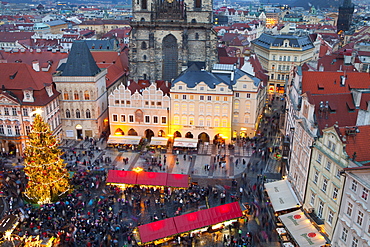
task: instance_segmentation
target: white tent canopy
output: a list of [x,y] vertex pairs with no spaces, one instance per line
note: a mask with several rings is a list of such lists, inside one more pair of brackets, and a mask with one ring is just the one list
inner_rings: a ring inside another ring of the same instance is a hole
[[294,238],[298,245],[298,246],[303,247],[322,246],[326,244],[326,241],[323,235],[320,234],[318,230],[314,227],[310,221],[306,216],[302,210],[296,210],[296,211],[286,214],[279,216],[280,219],[287,229],[292,237]]
[[143,138],[140,136],[124,136],[126,135],[120,136],[110,135],[108,139],[107,144],[125,144],[138,145],[140,141]]
[[296,208],[301,206],[296,195],[295,194],[289,181],[287,180],[280,180],[278,181],[269,183],[265,183],[265,187],[270,199],[272,205],[276,213],[277,212],[293,208]]
[[188,138],[175,138],[174,141],[174,147],[185,147],[196,148],[198,143],[198,139]]
[[151,137],[150,145],[167,145],[168,139],[164,137]]

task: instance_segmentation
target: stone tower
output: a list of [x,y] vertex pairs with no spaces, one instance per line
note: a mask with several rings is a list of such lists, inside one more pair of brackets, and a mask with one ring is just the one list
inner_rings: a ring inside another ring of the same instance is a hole
[[354,6],[351,1],[352,0],[344,0],[343,3],[343,5],[339,7],[339,12],[337,24],[337,31],[347,31],[351,28],[350,27],[352,21],[352,17],[354,12]]
[[154,81],[157,80],[163,80],[170,81],[179,75],[181,71],[194,63],[205,69],[210,69],[217,59],[216,52],[216,35],[212,29],[212,14],[213,0],[133,0],[132,5],[133,17],[131,23],[132,29],[130,39],[130,50],[129,54],[130,64],[130,78],[136,81],[143,79]]

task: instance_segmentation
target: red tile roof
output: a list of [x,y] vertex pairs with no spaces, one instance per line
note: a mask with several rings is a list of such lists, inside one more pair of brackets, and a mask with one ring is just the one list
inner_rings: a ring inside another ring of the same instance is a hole
[[[353,158],[354,153],[355,155],[355,161],[362,162],[366,162],[366,163],[370,161],[370,154],[369,150],[370,136],[370,125],[365,125],[367,126],[347,127],[340,127],[339,130],[342,135],[342,136],[346,136],[346,147],[345,149],[350,158]],[[357,132],[356,130],[357,127]]]
[[355,66],[351,65],[345,65],[344,62],[344,58],[343,54],[329,54],[331,55],[326,55],[320,58],[317,63],[317,67],[316,69],[318,70],[323,66],[324,71],[331,71],[335,72],[339,70],[350,72],[356,72],[357,70]]
[[34,35],[34,32],[0,32],[0,42],[15,42],[15,41],[31,39],[31,36]]
[[[366,89],[370,88],[370,73],[350,72],[345,73],[343,72],[332,72],[310,71],[302,71],[302,92],[307,92],[309,91],[312,95],[317,94],[331,94],[346,93],[350,92],[350,88]],[[345,76],[345,86],[341,86],[341,76]]]

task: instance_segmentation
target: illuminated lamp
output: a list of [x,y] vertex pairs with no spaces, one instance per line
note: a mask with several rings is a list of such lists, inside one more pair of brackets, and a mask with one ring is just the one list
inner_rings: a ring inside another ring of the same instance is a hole
[[136,167],[132,169],[134,172],[139,173],[143,171],[143,168],[139,167]]

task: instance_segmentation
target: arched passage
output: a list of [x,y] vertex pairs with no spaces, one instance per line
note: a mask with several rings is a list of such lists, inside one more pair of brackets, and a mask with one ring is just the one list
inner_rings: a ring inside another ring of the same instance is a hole
[[146,129],[148,130],[145,130],[144,134],[146,139],[150,140],[152,136],[153,137],[154,136],[154,132],[150,129]]
[[8,145],[9,154],[14,155],[16,154],[16,146],[13,142],[9,142]]
[[124,135],[124,133],[121,128],[117,128],[115,132],[114,131],[114,135]]
[[193,134],[191,132],[187,132],[185,136],[185,138],[193,138]]
[[128,131],[128,135],[133,136],[138,136],[137,132],[133,129],[132,128]]
[[203,132],[198,135],[198,139],[202,141],[201,142],[205,143],[203,142],[209,142],[210,140],[210,138],[208,134],[204,132]]
[[165,137],[165,132],[163,130],[159,130],[158,135],[158,137]]
[[177,130],[174,134],[174,138],[178,137],[182,137],[181,133],[178,131]]

